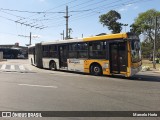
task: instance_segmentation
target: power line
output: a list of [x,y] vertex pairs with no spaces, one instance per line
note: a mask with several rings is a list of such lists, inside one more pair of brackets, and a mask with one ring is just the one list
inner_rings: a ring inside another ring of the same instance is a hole
[[[39,27],[39,24],[32,25],[28,23],[27,25],[27,22],[29,21],[24,21],[26,22],[19,22],[20,24],[24,24],[24,25],[33,27],[38,25]],[[9,14],[9,15],[21,18],[25,18],[24,17],[18,16],[7,12],[1,11],[0,12],[6,13],[4,14]],[[35,19],[30,19],[33,20]],[[17,22],[19,21],[14,21]],[[35,23],[36,23],[36,22],[35,21]],[[26,24],[25,25],[25,23],[26,23]]]
[[[86,5],[79,8],[77,9],[82,9],[87,7],[88,9],[88,7],[96,5],[101,4],[103,3],[104,5],[104,1],[105,2],[109,0],[102,0],[100,1],[96,2],[98,1],[91,3],[90,1],[90,4],[84,4]],[[77,6],[79,6],[78,4]]]
[[[62,6],[62,5],[66,5],[67,4],[63,4],[61,5],[60,5],[56,7],[55,7],[52,9],[47,10],[44,12],[49,11]],[[73,12],[81,12],[90,11],[88,10],[84,10],[80,11],[70,11]],[[79,0],[73,0],[67,3],[68,4]],[[91,0],[89,1],[93,1],[95,0]],[[42,18],[42,17],[41,16],[41,18]],[[59,18],[60,18],[60,17],[59,16]],[[38,18],[37,17],[37,19],[38,19]],[[21,18],[21,20],[22,20],[22,19]]]
[[[49,26],[50,29],[52,27],[64,26],[65,24],[64,25],[60,24],[61,22],[58,22],[59,23],[59,25]],[[91,13],[93,13],[93,10],[95,10],[92,8],[92,9],[85,10],[87,12],[92,10],[92,12]],[[69,12],[80,12],[80,11],[69,11]],[[99,8],[103,6],[101,6]],[[116,3],[117,3],[117,0]],[[112,3],[113,4],[113,2]],[[119,1],[119,0],[118,0]],[[92,5],[93,5],[93,4]],[[104,5],[103,5],[104,6]],[[95,13],[94,13],[95,14]],[[87,15],[88,15],[88,14]],[[75,18],[75,17],[74,17]],[[81,18],[81,17],[80,17]],[[63,21],[62,21],[63,22]]]
[[[58,18],[53,17],[53,19],[47,18],[49,17],[44,16],[43,19],[35,18],[36,19],[31,18],[33,19],[27,17],[23,17],[6,12],[4,11],[20,12],[26,12],[33,13],[39,15],[45,14],[49,15],[57,13],[58,14],[63,14],[67,13],[64,11],[52,12],[42,11],[30,11],[16,10],[1,8],[1,12],[3,12],[9,15],[11,15],[20,18],[19,20],[14,20],[6,17],[0,16],[6,19],[22,25],[28,26],[32,28],[39,29],[49,28],[58,26],[62,26],[61,22],[63,22],[63,20],[60,21],[59,19],[63,18],[61,17],[56,17]],[[126,4],[131,4],[139,2],[146,1],[146,0],[139,1],[139,0],[134,1],[129,1],[121,2],[124,0],[119,0],[112,2],[108,3],[98,6],[95,7],[95,4],[102,4],[102,2],[106,2],[107,0],[106,1],[92,2],[94,0],[89,0],[86,2],[84,2],[78,5],[77,5],[70,7],[73,8],[77,6],[81,6],[80,8],[87,8],[89,9],[81,10],[72,10],[68,12],[71,13],[75,13],[79,12],[81,14],[72,14],[76,16],[72,18],[74,19],[71,19],[71,22],[77,20],[92,16],[100,13],[107,9],[112,8],[123,6],[128,5]],[[45,22],[48,21],[52,21],[50,20],[54,20],[58,21],[53,23],[59,25],[45,25],[50,23]],[[86,5],[92,6],[93,6],[92,8],[88,8]],[[76,0],[72,0],[74,1],[71,1],[68,3],[78,1]],[[54,9],[50,9],[47,11],[55,9],[56,7],[52,8]],[[122,3],[116,4],[113,3],[117,3],[120,2]],[[89,3],[87,5],[85,3]],[[83,6],[81,5],[83,5],[85,4],[85,6]],[[41,25],[38,24],[42,23],[41,24]],[[60,5],[59,6],[60,8]],[[24,21],[25,20],[27,21]]]
[[[46,11],[42,12],[40,11],[35,11],[37,12],[30,11],[16,10],[9,9],[1,8],[1,10],[4,10],[16,12],[24,12],[31,13],[42,14],[55,13],[66,13],[61,11],[59,12],[47,12],[47,11],[52,10],[61,6],[62,5],[59,6],[52,9],[50,9]],[[18,22],[25,19],[29,19],[29,18],[18,16],[14,15],[14,16],[19,17],[21,18],[15,22],[28,26],[34,27],[36,25],[31,25],[29,24],[33,24],[37,22],[38,21],[42,21],[46,20],[46,21],[49,19],[38,20],[40,19],[31,19],[35,21],[28,24],[24,24],[28,21],[22,22]],[[73,11],[69,11],[72,12],[84,12],[91,11],[89,9],[87,10]],[[68,2],[68,4],[74,2],[78,0],[74,0],[70,2]],[[12,15],[14,14],[9,14]],[[63,5],[65,5],[64,3]]]
[[[142,1],[137,0],[133,2],[130,2],[130,0],[126,1],[125,2],[113,5],[111,4],[116,3],[119,1],[121,1],[119,0],[111,3],[108,3],[112,6],[107,6],[105,5],[93,8],[92,7],[92,12],[88,13],[85,14],[80,16],[74,17],[74,19],[72,19],[72,21],[77,20],[88,17],[98,14],[104,11],[105,10],[106,12],[106,9],[113,8],[117,8],[117,5],[119,7],[126,6],[126,5],[135,3],[140,2],[146,2],[146,0],[140,0]],[[97,8],[99,9],[101,10],[97,10]],[[122,1],[124,0],[121,0]]]
[[[2,11],[0,11],[10,15],[21,18],[21,19],[14,22],[18,23],[28,26],[33,27],[36,25],[29,25],[35,23],[38,21],[42,21],[43,20],[33,19],[32,20],[36,21],[29,24],[24,24],[28,21],[24,22],[18,22],[21,21],[23,19],[27,19],[27,18],[19,16],[9,13]],[[67,13],[65,12],[61,12],[63,11],[57,12],[32,12],[28,11],[14,10],[1,8],[1,10],[13,11],[20,12],[34,13],[40,14],[43,13]],[[72,12],[83,12],[90,11],[89,8],[88,10],[84,10],[74,11],[69,11]],[[35,28],[39,28],[41,29],[43,28],[37,27]],[[47,20],[49,19],[44,19]],[[46,27],[45,26],[45,28],[46,28]]]
[[[45,12],[50,11],[54,9],[58,8],[64,5],[67,5],[63,3],[64,4],[62,4],[58,6],[44,11]],[[68,4],[74,2],[78,0],[73,0],[68,3]],[[28,18],[38,15],[36,14],[31,16],[25,17]],[[21,19],[17,21],[23,20],[24,19]]]
[[37,12],[33,11],[26,11],[20,10],[10,9],[0,8],[0,10],[10,11],[15,12],[28,13],[41,14],[47,14],[60,13],[65,13],[63,12],[50,12],[36,11]]
[[[93,15],[91,14],[95,15],[100,13],[101,12],[96,10],[98,9],[102,10],[104,6],[105,7],[107,8],[107,9],[111,7],[114,7],[116,5],[112,6],[107,6],[110,5],[111,5],[115,3],[123,1],[124,0],[116,0],[118,1],[108,3],[107,5],[103,5],[92,8],[90,8],[91,10],[92,11],[83,15],[77,15],[77,17],[73,17],[75,18],[72,20],[82,19],[83,17],[87,17]],[[122,3],[121,2],[121,4],[122,4]],[[119,4],[118,5],[119,7]]]
[[[111,4],[119,2],[117,1],[116,1],[109,4],[113,6],[111,6],[105,5],[96,7],[95,9],[95,7],[89,10],[92,10],[92,12],[85,14],[83,16],[81,15],[82,16],[79,15],[78,17],[77,16],[75,20],[75,16],[74,19],[71,20],[71,22],[77,20],[78,19],[78,20],[81,19],[95,15],[100,13],[101,12],[102,12],[107,9],[110,8],[115,8],[125,6],[129,4],[131,4],[139,2],[138,0],[137,0],[133,2],[128,1],[122,2],[118,4],[113,5]],[[49,28],[57,27],[55,28],[63,26],[66,24],[62,24],[60,21],[56,23],[58,24],[56,25],[52,25],[54,26],[48,25],[48,29]],[[97,8],[100,9],[102,10],[97,10]],[[145,1],[141,0],[143,1],[141,2],[147,2]],[[124,0],[120,0],[122,1]]]
[[49,26],[39,27],[40,26],[35,27],[35,25],[31,25],[24,22],[15,21],[15,20],[2,16],[0,16],[0,17],[13,22],[23,25],[28,26],[32,28],[41,29],[47,28]]
[[73,6],[69,7],[71,8],[69,9],[77,7],[90,2],[93,2],[95,0],[88,0],[88,1],[80,3],[80,4]]

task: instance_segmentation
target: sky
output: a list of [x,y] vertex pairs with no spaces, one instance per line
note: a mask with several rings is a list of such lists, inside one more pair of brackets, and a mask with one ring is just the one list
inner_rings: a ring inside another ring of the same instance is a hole
[[102,33],[106,33],[108,34],[112,32],[108,30],[108,28],[103,26],[99,21],[99,16],[108,12],[111,10],[115,10],[121,14],[121,20],[118,21],[125,24],[128,24],[128,26],[122,28],[122,32],[127,32],[130,30],[130,26],[134,21],[135,18],[139,16],[137,15],[150,9],[154,9],[160,11],[160,0],[0,0],[0,45],[9,44],[14,44],[18,42],[20,46],[24,46],[29,43],[29,39],[30,31],[32,34],[32,44],[38,43],[44,41],[48,41],[61,40],[62,38],[61,33],[65,32],[66,28],[66,19],[63,17],[66,16],[66,6],[68,6],[69,16],[69,28],[72,28],[71,35],[72,38],[81,38],[83,33],[83,37],[87,37],[96,35]]

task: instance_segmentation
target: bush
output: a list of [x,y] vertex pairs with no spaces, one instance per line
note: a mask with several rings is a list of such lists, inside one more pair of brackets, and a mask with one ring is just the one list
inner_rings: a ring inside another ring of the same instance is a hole
[[149,71],[150,69],[150,67],[148,66],[143,66],[142,69],[142,71]]

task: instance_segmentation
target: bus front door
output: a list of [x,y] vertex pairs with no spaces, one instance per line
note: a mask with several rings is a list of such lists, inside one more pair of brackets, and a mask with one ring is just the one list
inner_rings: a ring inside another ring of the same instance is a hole
[[115,43],[110,43],[110,53],[109,51],[110,57],[110,72],[113,73],[118,74],[122,72],[127,72],[128,59],[126,58],[128,58],[127,53],[127,42],[117,42]]
[[67,66],[67,62],[68,52],[67,45],[62,45],[60,46],[59,47],[59,64],[60,68],[66,68]]

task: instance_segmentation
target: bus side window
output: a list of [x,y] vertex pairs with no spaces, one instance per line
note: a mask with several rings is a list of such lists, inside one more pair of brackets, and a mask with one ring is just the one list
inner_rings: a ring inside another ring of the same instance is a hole
[[71,43],[73,44],[69,44],[69,58],[77,58],[77,43]]
[[77,44],[78,48],[77,51],[78,49],[78,58],[88,58],[88,43],[79,43]]
[[89,45],[89,57],[95,59],[105,59],[106,57],[106,49],[105,45],[106,47],[106,42],[100,41],[98,42],[90,42]]
[[57,45],[51,45],[50,48],[50,54],[49,52],[50,56],[50,57],[55,58],[59,57],[58,56],[57,51]]
[[49,46],[45,45],[47,46],[43,46],[43,57],[49,57]]

